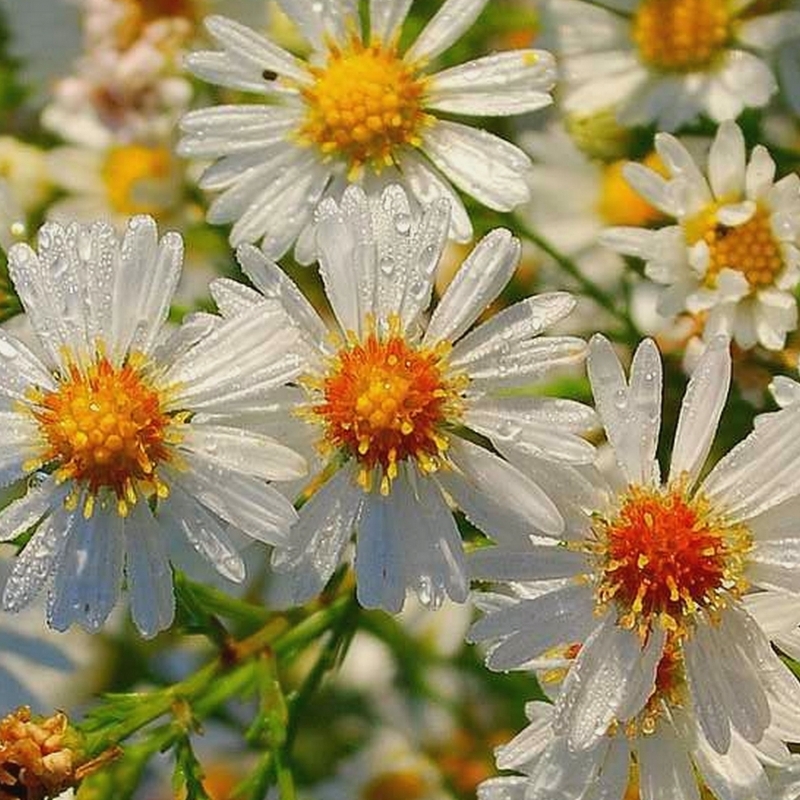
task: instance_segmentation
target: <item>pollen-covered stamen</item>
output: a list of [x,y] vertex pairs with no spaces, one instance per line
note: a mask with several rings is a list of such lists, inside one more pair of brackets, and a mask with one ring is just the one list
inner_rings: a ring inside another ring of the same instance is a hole
[[731,37],[732,19],[728,0],[643,0],[636,11],[632,25],[632,37],[642,61],[657,69],[673,72],[685,72],[706,68],[725,47]]
[[445,360],[450,347],[417,348],[409,344],[400,333],[396,324],[385,338],[371,332],[364,340],[340,350],[320,386],[323,399],[312,406],[312,413],[325,427],[326,443],[357,459],[361,466],[360,481],[365,490],[371,490],[374,470],[381,470],[381,492],[388,493],[391,481],[397,475],[398,464],[408,459],[415,460],[423,471],[431,472],[439,468],[444,454],[448,448],[448,438],[443,426],[448,422],[457,422],[461,414],[460,391],[464,384],[463,377],[446,375]]
[[746,585],[743,576],[745,555],[752,548],[752,539],[747,529],[739,525],[731,525],[715,514],[701,495],[689,499],[680,486],[664,489],[656,489],[634,486],[623,497],[615,514],[595,521],[596,540],[589,546],[597,565],[597,598],[602,607],[613,602],[618,610],[620,625],[637,631],[645,638],[656,624],[679,637],[690,634],[690,618],[700,609],[714,610],[723,606],[730,595],[737,596]]
[[769,211],[761,205],[757,206],[752,216],[743,224],[736,226],[727,226],[718,221],[718,205],[712,205],[685,224],[688,244],[705,241],[709,250],[709,264],[704,277],[704,284],[710,288],[716,287],[719,274],[724,269],[731,269],[742,273],[753,291],[773,285],[784,267],[782,250],[773,233]]
[[181,439],[176,427],[185,419],[185,415],[169,415],[164,411],[164,396],[148,382],[137,367],[135,358],[116,368],[107,358],[100,356],[87,368],[72,364],[56,391],[37,392],[31,396],[31,410],[38,423],[47,446],[38,463],[54,464],[58,481],[72,480],[88,491],[84,514],[91,515],[95,497],[101,489],[109,489],[116,495],[118,512],[124,516],[137,498],[137,489],[148,495],[167,496],[167,487],[157,477],[157,467],[171,458],[169,445]]
[[420,132],[429,119],[421,107],[426,80],[419,76],[415,66],[405,63],[397,52],[396,46],[377,41],[367,46],[354,37],[347,48],[331,47],[327,64],[323,67],[309,67],[315,83],[300,90],[307,106],[306,118],[299,131],[300,140],[318,147],[324,155],[344,159],[349,167],[349,177],[355,180],[366,163],[377,172],[394,163],[396,149],[404,145],[419,146]]

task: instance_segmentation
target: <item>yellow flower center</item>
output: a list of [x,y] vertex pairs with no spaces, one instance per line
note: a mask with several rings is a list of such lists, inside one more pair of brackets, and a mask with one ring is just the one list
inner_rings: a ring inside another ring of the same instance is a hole
[[[103,356],[83,369],[73,364],[57,389],[49,392],[35,391],[30,398],[34,404],[32,410],[47,446],[38,464],[55,464],[58,481],[72,480],[89,492],[84,510],[87,517],[91,515],[95,497],[104,488],[116,494],[118,513],[124,517],[137,498],[137,489],[147,495],[167,496],[168,490],[156,475],[157,466],[171,460],[170,446],[181,439],[175,427],[187,419],[185,414],[169,415],[164,409],[164,395],[150,384],[137,368],[136,357],[118,369]],[[70,497],[76,504],[79,492],[77,487]]]
[[709,265],[704,278],[705,286],[716,288],[719,273],[726,268],[740,272],[744,275],[753,291],[772,285],[784,266],[782,251],[772,231],[769,211],[760,204],[748,222],[737,226],[726,226],[717,220],[717,205],[712,205],[684,225],[687,242],[692,245],[703,239],[708,246],[710,255]]
[[[598,202],[598,211],[603,220],[609,225],[617,225],[643,227],[651,225],[663,219],[664,215],[642,197],[632,188],[623,175],[624,159],[608,164],[604,169],[602,177],[600,195]],[[662,174],[666,172],[663,164],[656,153],[651,153],[641,161],[644,165]]]
[[399,332],[398,326],[394,325],[386,339],[372,333],[362,341],[341,349],[333,361],[331,369],[317,387],[323,397],[310,408],[314,418],[325,426],[325,443],[358,460],[361,467],[359,482],[366,491],[372,490],[374,470],[380,470],[380,491],[387,495],[398,470],[398,463],[412,458],[424,472],[434,472],[440,467],[449,442],[444,426],[449,421],[457,420],[461,414],[460,392],[464,385],[463,376],[446,376],[445,361],[449,347],[445,344],[432,348],[417,348],[408,344]]
[[122,215],[148,214],[158,217],[174,204],[177,181],[175,160],[167,147],[150,147],[136,144],[110,148],[102,170],[102,175],[106,188],[108,203],[113,210]]
[[672,72],[686,72],[706,68],[726,45],[731,35],[731,11],[726,0],[643,0],[634,15],[632,27],[632,37],[643,62],[657,69]]
[[397,147],[420,145],[420,129],[429,119],[422,108],[425,79],[417,76],[417,68],[404,62],[399,56],[395,45],[386,45],[376,40],[369,47],[354,38],[347,49],[331,48],[328,62],[323,68],[309,67],[315,80],[312,86],[301,89],[307,108],[306,118],[299,132],[300,140],[317,146],[324,155],[341,158],[348,163],[350,178],[356,178],[366,163],[377,172],[394,163]]
[[702,497],[687,498],[681,489],[655,489],[633,486],[622,499],[617,512],[609,519],[600,518],[595,523],[596,540],[588,545],[596,560],[598,571],[597,598],[601,607],[613,602],[618,609],[621,626],[636,629],[644,638],[657,622],[666,630],[680,637],[688,634],[690,617],[700,609],[716,609],[724,606],[728,595],[737,595],[745,586],[743,574],[745,556],[752,546],[752,537],[745,527],[728,524],[713,513]]
[[363,789],[360,795],[361,800],[423,800],[428,794],[430,787],[427,781],[418,773],[394,771],[381,774],[369,781]]

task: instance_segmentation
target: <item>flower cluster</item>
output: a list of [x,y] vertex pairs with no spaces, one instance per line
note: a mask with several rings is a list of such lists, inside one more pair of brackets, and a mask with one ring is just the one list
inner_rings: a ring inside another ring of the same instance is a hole
[[[249,25],[197,0],[82,0],[74,5],[82,55],[55,82],[35,124],[41,147],[25,142],[28,120],[0,144],[0,603],[0,701],[18,709],[0,722],[0,797],[54,798],[93,772],[88,796],[132,796],[153,754],[169,750],[175,759],[174,788],[188,797],[302,797],[395,800],[793,800],[800,795],[800,527],[800,385],[785,374],[797,365],[800,268],[800,129],[796,121],[800,7],[795,0],[498,0],[280,0]],[[104,665],[72,682],[65,706],[98,688],[114,690],[72,728],[63,712],[39,719],[23,703],[54,703],[55,674]],[[192,746],[203,720],[237,737],[238,755],[216,769],[202,767]],[[303,741],[311,695],[337,665],[318,707],[331,727]],[[508,742],[525,695],[528,725]],[[24,73],[7,57],[10,94]],[[204,644],[184,649],[181,634],[202,634]],[[24,25],[10,13],[11,42]],[[116,610],[124,594],[133,625]]]

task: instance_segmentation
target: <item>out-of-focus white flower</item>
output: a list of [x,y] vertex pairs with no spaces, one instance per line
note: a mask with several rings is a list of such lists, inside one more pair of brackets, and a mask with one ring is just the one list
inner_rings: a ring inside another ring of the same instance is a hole
[[782,43],[795,36],[800,22],[800,10],[759,11],[750,0],[609,0],[607,8],[581,0],[543,0],[542,25],[549,43],[560,57],[564,108],[567,112],[590,113],[614,106],[620,122],[628,126],[655,123],[660,130],[673,130],[703,114],[718,122],[737,118],[746,107],[764,107],[778,87],[769,62],[773,53]]
[[706,178],[683,145],[669,134],[657,134],[656,149],[668,171],[667,179],[642,165],[628,164],[623,173],[632,186],[648,201],[679,223],[655,230],[625,227],[613,228],[602,235],[601,241],[619,252],[642,258],[646,263],[646,274],[653,280],[668,286],[660,301],[660,312],[668,317],[682,310],[708,314],[703,332],[707,340],[721,333],[731,337],[743,348],[751,348],[758,343],[769,349],[782,349],[787,333],[797,327],[797,305],[793,291],[800,278],[800,177],[793,173],[775,182],[775,164],[765,147],[756,145],[748,162],[743,135],[736,123],[726,122],[719,127],[709,154]]
[[[472,628],[471,638],[496,642],[486,662],[494,669],[568,667],[555,709],[554,729],[574,751],[595,747],[611,727],[644,714],[664,667],[673,664],[681,671],[696,719],[711,748],[724,755],[740,738],[757,745],[780,707],[782,738],[795,742],[800,731],[800,686],[772,649],[758,616],[742,599],[766,588],[795,594],[800,586],[793,564],[800,545],[796,524],[796,472],[800,462],[800,442],[792,435],[800,419],[800,406],[786,409],[761,424],[700,479],[728,393],[731,367],[727,341],[720,337],[709,344],[689,382],[678,422],[669,471],[664,481],[656,457],[661,415],[662,367],[657,347],[648,339],[636,350],[628,382],[608,340],[597,334],[590,343],[588,371],[599,414],[617,463],[605,476],[584,471],[584,490],[552,493],[568,525],[561,542],[540,542],[512,550],[506,547],[481,550],[472,555],[473,577],[511,581],[514,597],[490,597],[489,613]],[[796,600],[792,594],[775,595],[772,611],[786,628],[797,625]]]
[[225,522],[254,538],[274,544],[283,538],[297,515],[289,502],[265,481],[292,479],[305,472],[303,458],[266,436],[215,424],[213,415],[223,410],[234,419],[238,409],[269,402],[270,391],[296,375],[302,364],[292,351],[297,337],[276,303],[227,322],[208,315],[196,315],[172,333],[163,328],[181,268],[183,250],[181,236],[169,232],[159,241],[152,218],[133,217],[122,242],[108,225],[98,223],[88,228],[47,223],[38,233],[38,252],[21,243],[9,251],[9,272],[38,339],[38,355],[6,332],[0,330],[0,439],[3,444],[0,481],[3,485],[30,475],[28,492],[0,512],[0,541],[10,541],[36,524],[36,531],[17,557],[3,594],[4,609],[17,612],[48,586],[48,621],[60,630],[75,622],[97,631],[115,605],[125,574],[134,620],[142,633],[150,637],[170,624],[175,610],[168,550],[186,543],[230,580],[242,581],[244,564],[225,528]]
[[177,73],[180,50],[193,29],[189,20],[179,15],[147,18],[138,3],[115,0],[87,0],[85,11],[85,51],[76,64],[75,73],[60,80],[54,88],[54,100],[42,111],[42,123],[67,141],[95,148],[107,148],[116,144],[168,141],[178,118],[187,108],[191,95],[191,87],[188,81]]
[[489,132],[437,117],[436,112],[486,116],[505,116],[531,111],[549,104],[556,71],[550,53],[528,49],[501,52],[433,74],[426,68],[473,24],[487,0],[447,0],[404,54],[398,50],[399,36],[412,0],[390,3],[374,0],[369,5],[370,32],[362,38],[357,1],[339,0],[318,4],[309,0],[281,0],[280,5],[313,47],[307,62],[303,61],[248,28],[223,17],[208,17],[206,27],[223,50],[193,53],[187,60],[189,69],[209,82],[267,96],[269,103],[214,107],[189,113],[181,123],[184,134],[178,151],[189,158],[218,158],[200,182],[205,189],[224,190],[209,208],[208,220],[213,223],[233,223],[232,244],[261,241],[266,253],[279,258],[300,236],[295,253],[301,262],[310,262],[315,255],[311,221],[314,208],[322,197],[340,198],[348,183],[358,182],[371,191],[389,183],[404,183],[411,195],[426,204],[439,197],[449,197],[453,207],[450,234],[460,242],[471,239],[472,224],[451,182],[489,207],[507,211],[528,198],[524,175],[530,164],[523,151]]
[[12,136],[1,136],[0,141],[0,178],[6,182],[21,210],[26,213],[36,210],[43,204],[52,188],[50,182],[45,162],[45,152]]
[[120,232],[125,229],[129,217],[138,214],[147,214],[162,222],[173,222],[180,217],[184,186],[182,168],[167,143],[159,144],[118,144],[100,148],[73,145],[57,147],[47,153],[47,165],[51,179],[56,186],[66,191],[66,195],[51,204],[47,210],[48,218],[64,224],[74,221],[86,223],[96,220],[103,220],[112,224]]
[[26,232],[26,216],[8,184],[4,179],[0,178],[0,250],[7,251],[15,243],[23,239]]
[[316,787],[314,796],[322,800],[452,800],[452,796],[445,787],[441,774],[432,761],[414,747],[404,736],[388,728],[379,730],[372,742],[341,765],[335,778]]
[[[559,366],[582,363],[586,345],[579,337],[540,337],[543,331],[569,314],[575,302],[567,293],[543,294],[520,302],[468,333],[469,329],[510,280],[519,258],[520,244],[507,230],[493,230],[472,250],[427,323],[423,316],[430,302],[434,275],[448,231],[448,203],[442,199],[415,215],[401,186],[389,186],[381,196],[369,198],[355,185],[346,191],[340,205],[328,198],[317,213],[321,273],[336,322],[332,332],[278,266],[251,245],[239,249],[239,262],[261,294],[224,279],[211,287],[222,314],[234,314],[266,297],[280,300],[302,332],[308,347],[304,387],[286,395],[284,407],[260,423],[291,442],[314,440],[324,453],[310,484],[313,490],[287,543],[276,548],[272,565],[285,574],[290,598],[299,603],[317,594],[334,572],[355,530],[358,596],[363,605],[398,611],[411,587],[425,604],[437,606],[446,596],[463,603],[468,592],[461,539],[449,504],[453,502],[490,535],[516,542],[538,528],[557,535],[564,523],[536,481],[555,459],[584,464],[593,460],[593,449],[579,434],[594,423],[592,411],[579,403],[543,397],[513,397],[507,389],[529,385]],[[489,438],[501,452],[518,449],[532,463],[532,479],[463,433],[468,428]]]

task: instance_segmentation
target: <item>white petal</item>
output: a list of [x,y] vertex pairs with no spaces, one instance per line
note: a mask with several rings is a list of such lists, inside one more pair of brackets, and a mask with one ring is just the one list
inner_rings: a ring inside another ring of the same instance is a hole
[[356,553],[357,593],[359,603],[366,608],[380,608],[396,614],[404,604],[406,590],[403,567],[403,537],[406,525],[396,517],[395,508],[390,497],[383,497],[373,493],[366,499],[357,537]]
[[669,216],[678,217],[683,215],[685,211],[680,190],[682,185],[680,181],[666,179],[656,172],[641,164],[630,162],[623,167],[623,176],[633,189],[651,204]]
[[729,120],[722,123],[717,132],[709,153],[708,168],[709,178],[712,190],[717,199],[738,198],[743,195],[745,186],[745,168],[746,164],[745,141],[741,130],[735,122]]
[[478,492],[486,494],[492,501],[513,511],[514,515],[529,522],[531,534],[537,530],[549,535],[558,535],[563,531],[564,523],[558,509],[544,492],[536,485],[535,480],[527,477],[510,464],[482,447],[455,436],[448,452],[453,463],[460,473]]
[[485,236],[476,246],[462,265],[443,296],[432,317],[422,343],[428,345],[441,341],[454,341],[463,334],[494,299],[499,295],[510,279],[519,260],[521,246],[519,241],[506,229],[495,229]]
[[37,485],[30,487],[24,496],[11,502],[0,511],[0,541],[8,541],[14,539],[37,523],[49,509],[56,508],[69,489],[64,485],[58,485],[52,476],[48,476],[45,480]]
[[298,521],[291,529],[286,545],[275,549],[272,558],[272,566],[276,571],[287,574],[287,595],[284,599],[292,604],[301,604],[320,593],[340,562],[343,552],[358,524],[358,518],[367,495],[355,482],[352,468],[342,468],[331,478],[323,484],[301,508]]
[[753,748],[749,746],[738,737],[734,736],[729,750],[724,756],[716,752],[699,736],[693,755],[696,764],[704,783],[716,796],[732,800],[769,800],[773,797],[768,779],[760,762],[754,753]]
[[752,200],[760,200],[765,198],[773,184],[776,170],[776,165],[765,146],[759,144],[754,147],[746,171],[746,197]]
[[327,335],[327,327],[313,307],[285,272],[253,245],[241,245],[236,252],[236,257],[244,273],[265,298],[279,300],[286,310],[288,317],[307,332],[313,341],[320,341]]
[[159,503],[157,516],[166,523],[166,527],[182,532],[194,549],[222,575],[229,580],[240,584],[246,577],[245,564],[235,545],[217,517],[210,513],[178,484],[173,484],[170,488],[170,495],[168,499]]
[[[285,50],[276,45],[251,29],[233,20],[221,16],[213,15],[205,18],[204,23],[211,36],[226,50],[230,58],[244,69],[250,68],[254,75],[261,76],[264,71],[270,70],[304,84],[311,82],[311,77],[300,61]],[[294,5],[298,5],[305,0],[293,0]],[[269,89],[269,82],[264,81],[264,88]]]
[[663,653],[664,631],[652,631],[644,646],[635,632],[618,627],[611,613],[585,642],[577,659],[569,671],[556,704],[554,731],[566,734],[571,747],[578,750],[585,750],[600,741],[614,718],[627,719],[639,713],[653,690],[657,666]]
[[669,477],[670,482],[677,481],[684,472],[688,479],[688,485],[693,485],[709,453],[721,414],[727,399],[731,373],[731,364],[728,341],[721,337],[713,340],[708,344],[693,373],[683,398],[673,448]]
[[642,800],[700,800],[700,795],[690,759],[684,745],[677,738],[671,725],[662,722],[657,733],[651,736],[641,736],[637,738],[636,750],[639,761],[639,786]]
[[404,57],[409,63],[422,60],[429,61],[452,45],[475,21],[489,0],[445,0],[434,16],[427,24],[417,39],[407,52]]
[[41,524],[20,554],[15,557],[12,571],[5,585],[2,601],[3,609],[7,611],[18,611],[28,605],[31,601],[44,587],[51,577],[60,559],[75,520],[73,514],[66,512],[62,507],[58,507]]
[[423,142],[421,148],[441,172],[463,191],[495,210],[508,211],[529,200],[529,190],[525,177],[531,167],[531,161],[523,151],[506,141],[486,131],[451,121],[438,120],[422,133]]
[[136,504],[124,527],[127,554],[126,563],[127,586],[130,597],[131,613],[136,626],[143,637],[150,638],[170,626],[174,617],[175,605],[172,580],[172,574],[163,539],[163,532],[152,516],[146,503],[141,502]]
[[430,79],[430,90],[426,97],[426,107],[452,113],[483,116],[493,115],[504,116],[533,111],[548,105],[553,101],[548,91],[553,87],[556,77],[555,63],[551,54],[545,51],[519,50],[506,51],[465,63],[436,74]]
[[370,35],[384,42],[392,41],[397,37],[411,7],[413,0],[370,0],[369,12],[370,26]]
[[248,535],[267,544],[276,544],[284,541],[291,525],[298,517],[292,505],[275,489],[258,479],[236,473],[186,454],[184,458],[189,469],[172,475],[172,480],[210,510]]
[[58,630],[65,630],[75,621],[91,633],[100,629],[116,603],[122,583],[122,571],[124,552],[123,521],[112,504],[110,509],[97,509],[89,520],[76,519],[59,562],[48,604],[48,620],[50,625]]
[[413,150],[406,148],[398,153],[398,166],[406,182],[416,198],[424,205],[429,204],[443,197],[450,203],[450,235],[456,242],[468,242],[472,238],[473,228],[463,203],[458,194],[444,177],[423,157]]
[[553,292],[529,297],[497,313],[488,321],[475,328],[456,343],[449,357],[449,363],[454,367],[463,367],[475,361],[493,357],[513,342],[537,336],[547,328],[562,320],[574,309],[576,302],[573,296],[565,292]]
[[179,447],[190,452],[195,456],[237,472],[262,478],[266,480],[289,480],[304,476],[307,472],[307,464],[300,455],[269,437],[246,430],[218,425],[193,423],[188,425]]
[[0,328],[0,394],[16,401],[25,401],[31,388],[38,388],[51,392],[57,388],[52,376],[36,355],[26,345]]

